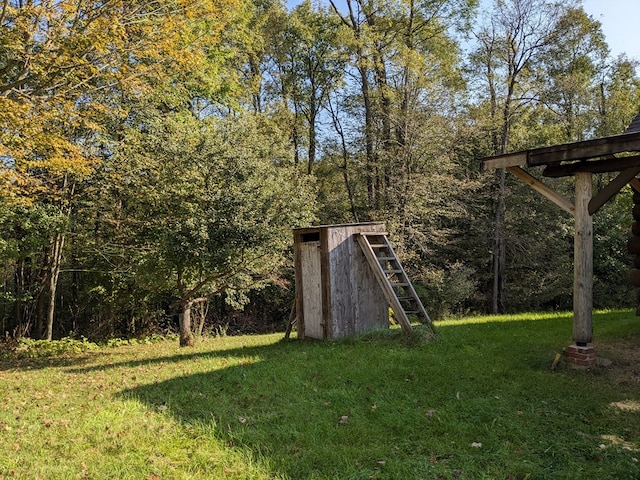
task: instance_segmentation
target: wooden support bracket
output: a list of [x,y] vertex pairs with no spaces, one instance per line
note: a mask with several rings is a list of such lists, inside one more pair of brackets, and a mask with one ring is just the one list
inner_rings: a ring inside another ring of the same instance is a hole
[[513,166],[506,169],[546,198],[548,199],[573,216],[575,213],[574,205],[568,200],[534,177],[520,167]]
[[594,214],[626,185],[634,180],[636,176],[640,173],[640,167],[632,167],[623,171],[617,176],[605,187],[589,201],[588,207],[588,211],[590,215]]

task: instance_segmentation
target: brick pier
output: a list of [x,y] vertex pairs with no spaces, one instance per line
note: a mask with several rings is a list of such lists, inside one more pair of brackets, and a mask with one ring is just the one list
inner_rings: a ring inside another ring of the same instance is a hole
[[586,369],[595,366],[596,362],[596,355],[595,348],[592,346],[572,345],[566,348],[566,360],[567,364],[570,368],[581,369]]

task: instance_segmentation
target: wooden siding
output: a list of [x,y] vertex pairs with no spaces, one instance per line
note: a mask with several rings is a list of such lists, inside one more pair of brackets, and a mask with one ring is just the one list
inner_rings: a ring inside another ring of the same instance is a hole
[[[337,339],[362,333],[372,329],[388,327],[388,304],[366,259],[355,238],[355,233],[366,232],[385,232],[385,226],[381,223],[331,225],[294,230],[294,250],[295,254],[298,322],[302,324],[302,336],[298,325],[298,337]],[[319,263],[308,250],[313,242],[319,250]],[[321,295],[317,294],[318,284],[305,277],[319,278]],[[321,304],[317,304],[317,299],[321,297]],[[313,293],[307,292],[309,288]]]
[[302,242],[300,246],[301,270],[301,287],[302,310],[304,320],[305,330],[304,335],[309,338],[320,339],[325,338],[323,326],[324,324],[322,303],[321,266],[320,241]]

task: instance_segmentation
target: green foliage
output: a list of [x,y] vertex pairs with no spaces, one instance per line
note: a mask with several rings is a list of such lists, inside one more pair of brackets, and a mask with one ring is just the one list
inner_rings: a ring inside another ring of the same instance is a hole
[[65,337],[58,340],[37,340],[26,338],[20,338],[12,342],[5,343],[3,350],[0,354],[8,359],[35,359],[58,358],[70,358],[101,351],[105,348],[118,348],[126,346],[147,345],[176,340],[178,335],[163,335],[154,334],[139,338],[113,338],[101,343],[93,342],[84,337],[77,338],[71,337]]
[[85,353],[98,351],[100,348],[97,344],[89,341],[84,337],[77,339],[70,337],[66,337],[59,340],[52,341],[44,340],[33,340],[24,338],[19,340],[15,353],[18,358],[39,358],[52,357],[71,356]]
[[[0,240],[0,326],[9,335],[39,337],[54,317],[53,336],[67,338],[72,330],[93,340],[175,332],[178,312],[206,298],[219,306],[205,318],[205,330],[229,325],[229,331],[281,325],[293,299],[290,228],[315,223],[384,221],[400,256],[434,318],[492,308],[493,258],[505,258],[501,276],[504,311],[571,307],[572,219],[520,183],[477,171],[477,159],[497,152],[622,133],[640,107],[640,81],[634,60],[610,57],[600,24],[574,2],[559,4],[544,0],[500,0],[491,5],[491,16],[475,12],[479,2],[471,0],[417,1],[350,0],[322,5],[306,1],[290,8],[279,0],[198,2],[144,0],[63,2],[6,2],[0,14]],[[625,278],[627,260],[623,245],[630,221],[628,190],[595,215],[595,306],[627,306],[634,300]],[[569,199],[572,193],[569,182],[544,179]]]
[[475,276],[475,270],[470,266],[462,262],[458,262],[451,265],[447,265],[442,269],[434,269],[426,270],[420,280],[421,284],[415,285],[417,292],[430,316],[436,319],[442,319],[452,315],[464,314],[470,300],[478,287],[478,282]]
[[[171,301],[165,308],[181,314],[189,322],[192,303],[220,294],[230,306],[241,309],[248,301],[248,292],[279,281],[286,265],[291,228],[308,223],[313,217],[313,184],[309,178],[299,174],[288,153],[286,141],[277,126],[263,117],[240,114],[234,117],[201,119],[188,112],[148,118],[143,125],[127,128],[124,145],[105,166],[104,173],[113,179],[112,189],[105,194],[121,199],[100,212],[104,220],[112,219],[120,224],[119,241],[133,251],[130,266],[138,288]],[[183,343],[190,343],[189,327],[181,324]]]
[[[604,206],[594,217],[594,308],[629,308],[635,306],[636,296],[633,286],[627,281],[627,271],[633,267],[633,258],[627,251],[626,245],[631,232],[631,226],[633,219],[630,213],[633,207],[631,187],[625,187],[622,192]],[[602,181],[606,181],[603,177]]]
[[175,341],[179,337],[175,334],[163,335],[153,334],[139,338],[113,338],[106,341],[103,345],[109,348],[116,348],[133,345],[147,345],[170,341]]

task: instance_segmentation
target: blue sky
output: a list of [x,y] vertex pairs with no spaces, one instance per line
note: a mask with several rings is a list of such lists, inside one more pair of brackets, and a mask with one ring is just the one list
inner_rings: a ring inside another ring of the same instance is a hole
[[640,61],[640,1],[636,0],[583,0],[583,7],[585,11],[595,19],[602,23],[602,29],[605,35],[606,40],[610,47],[612,55],[616,56],[622,53],[626,53],[628,57],[633,58]]

